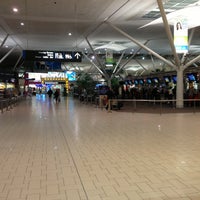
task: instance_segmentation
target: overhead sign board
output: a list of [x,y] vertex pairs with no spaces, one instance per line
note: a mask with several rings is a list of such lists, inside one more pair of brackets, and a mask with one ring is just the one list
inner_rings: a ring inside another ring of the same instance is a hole
[[82,60],[82,53],[78,51],[73,51],[75,52],[69,51],[44,51],[28,50],[24,50],[23,53],[23,57],[25,60],[36,61],[53,61],[70,62],[81,62]]

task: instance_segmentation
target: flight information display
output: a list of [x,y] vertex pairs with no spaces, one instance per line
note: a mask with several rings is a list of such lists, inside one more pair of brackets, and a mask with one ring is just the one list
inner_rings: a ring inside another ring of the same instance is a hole
[[77,51],[71,52],[73,51],[46,51],[40,50],[42,51],[30,50],[24,50],[23,53],[23,57],[25,60],[34,61],[55,61],[72,62],[81,62],[82,60],[82,53]]

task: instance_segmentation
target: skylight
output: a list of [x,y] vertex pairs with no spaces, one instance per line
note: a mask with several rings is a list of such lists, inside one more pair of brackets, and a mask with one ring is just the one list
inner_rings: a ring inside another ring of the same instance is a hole
[[[185,8],[190,5],[192,5],[200,1],[198,0],[170,0],[165,3],[164,2],[164,7],[166,14],[170,14],[168,13],[179,10]],[[154,19],[156,19],[162,16],[160,14],[159,8],[157,8],[153,10],[143,16],[143,18]]]

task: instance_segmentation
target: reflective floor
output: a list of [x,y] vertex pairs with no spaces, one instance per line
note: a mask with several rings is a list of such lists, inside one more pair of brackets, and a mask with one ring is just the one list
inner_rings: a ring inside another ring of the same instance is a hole
[[84,104],[70,98],[63,99],[57,104],[41,95],[22,102],[13,109],[0,115],[0,200],[200,200],[200,113],[159,114],[124,112],[115,111],[109,112],[96,107],[91,104]]

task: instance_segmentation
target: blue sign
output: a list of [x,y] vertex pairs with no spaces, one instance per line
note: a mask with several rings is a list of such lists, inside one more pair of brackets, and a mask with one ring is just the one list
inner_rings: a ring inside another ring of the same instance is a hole
[[67,77],[69,81],[75,81],[76,79],[76,72],[72,71],[67,71],[66,73],[66,77]]

